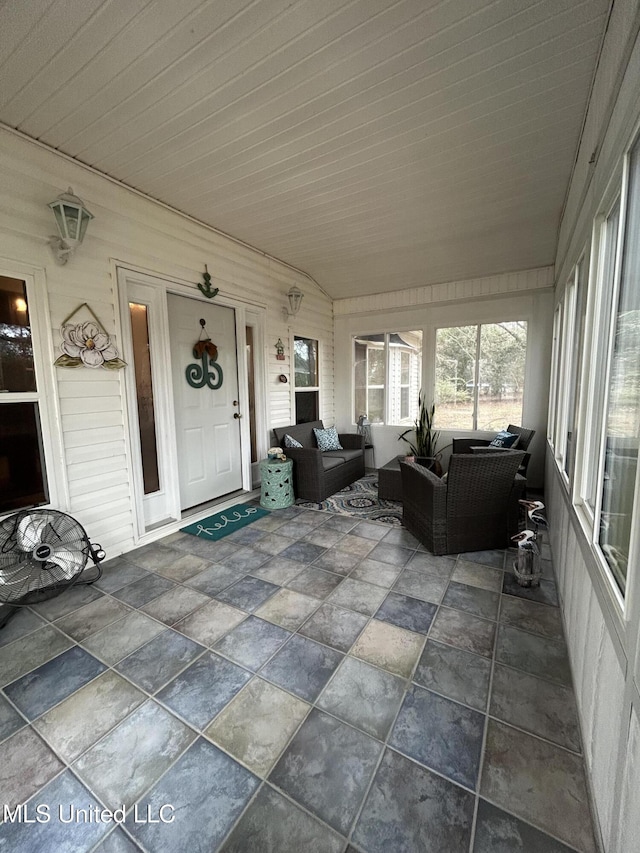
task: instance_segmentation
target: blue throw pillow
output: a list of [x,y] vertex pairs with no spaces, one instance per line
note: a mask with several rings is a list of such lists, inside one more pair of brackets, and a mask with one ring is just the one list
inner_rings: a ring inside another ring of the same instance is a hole
[[325,429],[313,428],[318,448],[323,451],[343,450],[339,440],[336,427]]
[[513,434],[503,430],[498,433],[495,438],[491,441],[489,446],[504,448],[514,448],[518,441],[519,437],[517,434]]
[[288,434],[285,434],[284,439],[284,443],[286,448],[302,448],[303,446],[302,444]]

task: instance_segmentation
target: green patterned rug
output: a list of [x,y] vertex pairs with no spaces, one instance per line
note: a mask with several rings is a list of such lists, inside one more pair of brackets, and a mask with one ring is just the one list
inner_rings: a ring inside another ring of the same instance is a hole
[[250,504],[239,504],[221,512],[205,518],[197,522],[180,529],[184,532],[213,541],[216,541],[239,529],[248,525],[262,517],[268,515],[269,511]]
[[367,475],[321,502],[316,502],[301,500],[296,501],[297,506],[353,516],[359,518],[398,526],[402,525],[402,503],[397,501],[383,500],[378,499],[378,473]]

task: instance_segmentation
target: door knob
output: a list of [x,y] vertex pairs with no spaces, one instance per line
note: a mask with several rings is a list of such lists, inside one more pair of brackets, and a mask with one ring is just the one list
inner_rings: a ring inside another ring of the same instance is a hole
[[237,412],[233,414],[235,419],[239,419],[243,416],[239,413]]

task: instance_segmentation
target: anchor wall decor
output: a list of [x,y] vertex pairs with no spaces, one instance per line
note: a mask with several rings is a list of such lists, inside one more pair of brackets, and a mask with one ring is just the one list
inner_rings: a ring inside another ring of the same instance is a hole
[[199,289],[204,296],[210,299],[216,297],[219,291],[219,288],[211,288],[211,276],[208,272],[208,268],[205,263],[205,271],[203,275],[204,284],[200,283],[196,283]]
[[201,330],[200,337],[194,346],[193,351],[193,357],[200,360],[200,364],[191,364],[187,365],[185,373],[188,384],[194,388],[208,387],[212,390],[217,390],[223,385],[223,369],[217,362],[218,351],[216,346],[207,335],[204,319],[200,319]]

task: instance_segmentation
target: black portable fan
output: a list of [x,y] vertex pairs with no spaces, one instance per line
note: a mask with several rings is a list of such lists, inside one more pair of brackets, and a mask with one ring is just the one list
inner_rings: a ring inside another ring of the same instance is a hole
[[[81,524],[66,514],[51,509],[33,509],[21,511],[0,521],[0,629],[4,626],[10,617],[22,606],[39,602],[57,595],[76,583],[93,583],[103,574],[99,564],[106,555],[99,545],[92,544]],[[81,579],[89,557],[93,562],[96,570],[91,575]]]

